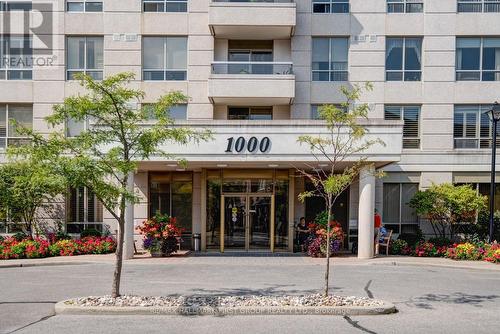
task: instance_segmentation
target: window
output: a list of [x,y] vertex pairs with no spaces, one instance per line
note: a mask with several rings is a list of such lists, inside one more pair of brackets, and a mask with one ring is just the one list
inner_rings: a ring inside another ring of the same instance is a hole
[[[168,111],[168,116],[173,119],[176,120],[186,120],[187,118],[187,104],[178,104],[180,105],[175,105],[171,107]],[[157,119],[153,107],[153,105],[149,104],[145,104],[144,107],[147,113],[147,118],[152,121]]]
[[228,119],[231,120],[272,120],[272,107],[228,107]]
[[382,219],[387,229],[391,229],[395,233],[407,233],[415,229],[419,222],[415,209],[410,207],[409,203],[418,190],[418,184],[412,183],[383,183],[383,210]]
[[[320,108],[326,104],[314,104],[312,105],[311,106],[311,119],[320,119]],[[347,108],[339,104],[332,104],[337,108],[343,110],[346,112],[348,111]]]
[[458,149],[466,149],[489,148],[491,144],[492,132],[492,125],[486,112],[492,107],[487,105],[461,105],[455,106],[454,119],[454,147]]
[[388,37],[386,41],[386,81],[421,81],[421,58],[422,38],[414,37]]
[[149,175],[149,218],[157,214],[167,214],[176,217],[179,226],[185,229],[182,237],[183,241],[181,245],[182,248],[191,248],[192,220],[193,183],[192,178],[192,173],[187,172],[183,173],[150,172]]
[[66,137],[76,137],[80,135],[80,134],[88,129],[88,121],[79,121],[72,119],[68,119],[66,122]]
[[475,13],[480,12],[500,12],[500,0],[457,0],[458,7],[457,12],[473,12]]
[[102,232],[103,212],[103,207],[101,203],[89,189],[84,187],[70,189],[67,209],[67,233],[80,233],[86,229],[96,229]]
[[187,37],[143,37],[143,80],[186,80],[187,76]]
[[387,120],[404,120],[403,135],[403,149],[416,149],[420,148],[420,131],[419,124],[420,106],[385,106],[384,118]]
[[387,0],[387,12],[390,13],[422,13],[423,11],[423,0]]
[[456,55],[456,81],[500,81],[500,38],[457,38]]
[[349,0],[314,0],[312,1],[313,7],[313,13],[349,13]]
[[0,150],[5,149],[7,146],[11,145],[15,146],[29,143],[29,139],[23,136],[17,132],[14,122],[28,129],[32,129],[33,123],[33,106],[9,104],[10,105],[0,105]]
[[143,8],[144,12],[187,12],[187,0],[143,0]]
[[66,8],[68,12],[102,12],[103,10],[103,5],[102,1],[84,0],[67,0],[66,4],[67,6]]
[[84,73],[96,80],[103,80],[103,37],[77,36],[79,37],[67,37],[67,52],[66,56],[67,60],[67,80],[73,80],[76,73]]
[[32,9],[32,3],[27,1],[0,1],[0,11],[15,11],[19,10],[26,11],[31,11]]
[[32,80],[32,55],[33,57],[32,41],[31,37],[25,36],[18,36],[0,35],[0,80]]
[[312,75],[313,81],[348,81],[348,38],[313,38],[312,43],[313,43],[312,48],[313,52],[312,59]]

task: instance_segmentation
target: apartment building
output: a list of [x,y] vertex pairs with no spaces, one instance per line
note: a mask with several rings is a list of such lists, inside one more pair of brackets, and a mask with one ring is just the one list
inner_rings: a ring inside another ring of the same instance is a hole
[[[500,99],[500,0],[112,0],[0,1],[0,17],[36,11],[50,13],[51,29],[38,29],[36,36],[12,35],[3,25],[0,37],[2,59],[37,54],[32,63],[2,61],[0,68],[0,150],[25,140],[15,134],[7,120],[14,119],[42,133],[51,132],[42,118],[50,114],[52,106],[82,91],[72,76],[83,71],[97,79],[123,71],[136,73],[132,85],[145,91],[147,103],[172,90],[183,91],[189,98],[188,104],[177,106],[170,111],[177,124],[214,131],[214,141],[186,147],[167,147],[168,151],[189,161],[188,168],[182,168],[173,161],[158,159],[140,162],[132,182],[142,201],[128,210],[126,236],[128,256],[133,251],[134,226],[158,211],[174,215],[187,230],[183,246],[190,248],[192,233],[200,233],[202,251],[293,251],[294,223],[302,216],[311,221],[322,208],[321,203],[311,199],[302,204],[296,196],[311,185],[296,173],[294,167],[314,164],[318,168],[326,167],[325,163],[315,161],[308,149],[297,144],[297,136],[304,134],[318,135],[326,131],[317,111],[320,105],[344,102],[338,88],[369,81],[375,88],[361,97],[370,106],[369,119],[363,122],[372,138],[379,138],[387,144],[374,146],[367,153],[369,159],[359,178],[337,202],[334,215],[347,233],[345,247],[359,242],[359,257],[371,257],[373,253],[373,212],[376,207],[386,226],[397,234],[429,229],[407,204],[416,191],[437,182],[474,183],[481,193],[489,193],[488,176],[490,160],[491,125],[485,113],[493,102]],[[72,234],[90,226],[115,231],[116,225],[87,189],[72,189],[62,219]],[[87,124],[66,124],[67,136],[78,134]],[[386,177],[376,180],[372,172],[375,168],[385,170]],[[51,36],[50,52],[36,53]],[[10,232],[7,222],[1,232]]]

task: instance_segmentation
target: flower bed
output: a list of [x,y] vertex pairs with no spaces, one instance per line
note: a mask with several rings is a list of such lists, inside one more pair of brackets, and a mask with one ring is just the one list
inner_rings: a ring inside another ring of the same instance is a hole
[[473,243],[469,242],[439,246],[429,241],[422,241],[418,243],[413,247],[409,246],[404,240],[397,240],[392,243],[391,250],[392,254],[399,255],[405,255],[421,257],[443,257],[458,260],[463,260],[486,261],[494,263],[500,263],[500,244],[496,243],[489,244],[482,242],[477,242]]
[[[310,231],[310,235],[306,242],[307,252],[310,257],[326,257],[327,249],[327,240],[328,234],[327,230],[328,216],[328,212],[322,212],[316,217],[315,222],[308,225]],[[330,231],[329,235],[330,243],[330,256],[332,256],[340,250],[342,242],[344,238],[344,233],[340,224],[334,221],[329,222]]]
[[0,259],[42,258],[52,256],[68,256],[90,254],[105,254],[114,252],[116,248],[116,243],[114,239],[110,237],[87,237],[77,240],[67,239],[69,240],[59,240],[52,243],[42,238],[27,238],[19,241],[12,237],[9,237],[0,242]]

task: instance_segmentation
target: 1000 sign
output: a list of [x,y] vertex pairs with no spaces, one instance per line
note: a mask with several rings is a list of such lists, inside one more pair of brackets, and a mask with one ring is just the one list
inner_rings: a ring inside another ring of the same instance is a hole
[[250,153],[266,153],[270,149],[271,145],[271,141],[268,136],[261,139],[255,138],[257,137],[252,137],[247,140],[243,137],[239,137],[235,139],[235,137],[227,138],[227,144],[226,153],[242,153],[246,151]]

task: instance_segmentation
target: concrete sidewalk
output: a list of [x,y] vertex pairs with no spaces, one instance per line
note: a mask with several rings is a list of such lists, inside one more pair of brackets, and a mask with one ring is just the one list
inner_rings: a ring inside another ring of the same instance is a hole
[[[341,256],[330,259],[334,265],[383,265],[406,266],[429,266],[464,269],[489,270],[500,271],[500,265],[490,263],[483,261],[457,261],[444,258],[426,258],[402,256],[380,256],[373,259],[363,260],[353,256]],[[88,255],[57,257],[53,257],[38,259],[26,259],[0,260],[0,268],[26,267],[43,266],[78,265],[101,263],[110,264],[114,263],[115,257],[114,253],[104,255]],[[153,258],[147,253],[135,255],[133,259],[124,261],[128,264],[169,264],[178,263],[195,264],[207,262],[214,258],[207,256],[190,256],[190,252],[181,252],[170,257],[160,258]],[[252,262],[262,262],[285,261],[294,262],[298,261],[302,264],[307,265],[320,265],[324,263],[325,258],[311,258],[306,256],[300,257],[277,257],[269,256],[265,257],[257,256],[254,258],[248,255],[246,259],[252,259]],[[234,258],[226,256],[220,261],[231,262],[232,258],[236,262],[242,261],[242,257],[236,256]]]

